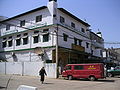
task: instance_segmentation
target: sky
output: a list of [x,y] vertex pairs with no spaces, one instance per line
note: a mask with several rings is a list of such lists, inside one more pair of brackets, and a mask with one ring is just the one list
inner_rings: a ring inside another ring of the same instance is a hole
[[[85,21],[91,25],[91,27],[92,31],[96,33],[99,30],[101,32],[105,42],[120,42],[120,8],[120,0],[57,0],[59,9],[60,8],[64,8],[65,9],[74,15],[83,20],[87,20]],[[0,0],[0,16],[4,16],[9,17],[9,18],[20,14],[31,10],[42,6],[46,6],[49,0]],[[120,44],[105,44],[105,47],[108,48],[112,47],[115,48],[120,48]]]

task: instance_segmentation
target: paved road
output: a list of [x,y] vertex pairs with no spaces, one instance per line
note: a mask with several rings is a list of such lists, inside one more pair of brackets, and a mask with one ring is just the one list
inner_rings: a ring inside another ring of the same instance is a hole
[[[24,76],[10,75],[0,75],[0,90],[6,90],[4,87],[8,86],[7,87],[7,90],[16,90],[17,90],[18,86],[21,85],[26,85],[33,86],[38,88],[38,90],[120,90],[120,77],[111,78],[107,78],[105,81],[105,79],[96,81],[89,81],[81,79],[79,80],[69,80],[71,81],[67,80],[59,79],[54,79],[46,78],[45,83],[46,84],[40,84],[39,77]],[[9,84],[6,83],[9,81]]]

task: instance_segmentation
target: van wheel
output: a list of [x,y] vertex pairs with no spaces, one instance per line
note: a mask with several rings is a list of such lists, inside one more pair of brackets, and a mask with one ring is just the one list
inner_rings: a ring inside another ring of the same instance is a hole
[[74,78],[72,76],[68,76],[68,80],[72,80]]
[[95,81],[97,79],[93,76],[90,76],[89,79],[91,81]]
[[107,77],[111,77],[114,76],[110,73],[106,74],[109,76]]

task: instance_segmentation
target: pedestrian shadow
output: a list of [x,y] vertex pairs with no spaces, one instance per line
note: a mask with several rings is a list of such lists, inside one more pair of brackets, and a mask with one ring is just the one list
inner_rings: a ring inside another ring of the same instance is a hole
[[7,88],[5,87],[0,86],[0,90],[1,89]]
[[45,84],[55,84],[53,83],[42,83]]

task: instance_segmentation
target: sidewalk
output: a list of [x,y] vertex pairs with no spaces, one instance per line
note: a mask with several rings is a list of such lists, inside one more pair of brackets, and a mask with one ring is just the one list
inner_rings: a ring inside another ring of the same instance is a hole
[[[40,90],[40,88],[44,88],[43,87],[40,81],[39,77],[27,76],[13,75],[6,75],[0,74],[0,90],[6,90],[5,87],[7,87],[7,90],[18,90],[16,89],[20,86],[18,85],[24,85],[33,86],[38,88],[38,90]],[[50,79],[46,78],[45,80],[45,84],[54,84],[51,82],[55,82],[53,81],[57,79]]]

